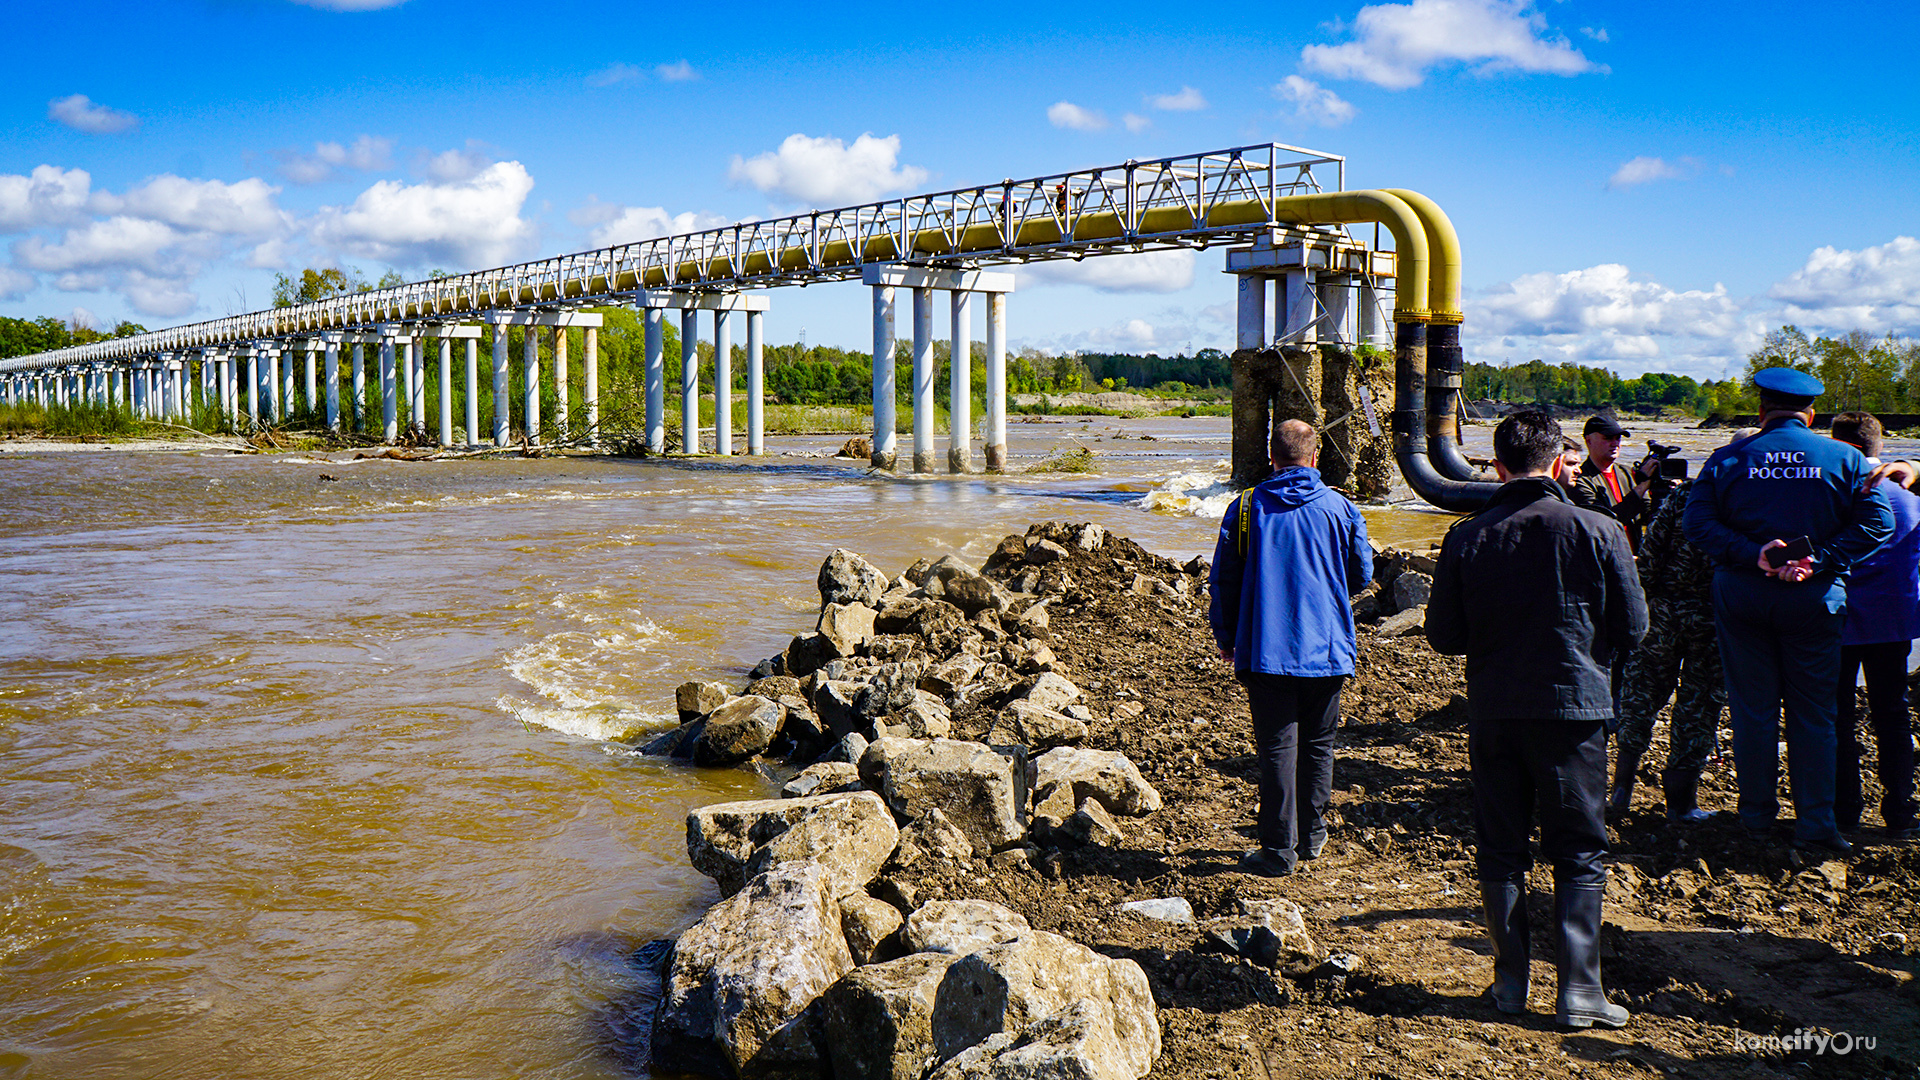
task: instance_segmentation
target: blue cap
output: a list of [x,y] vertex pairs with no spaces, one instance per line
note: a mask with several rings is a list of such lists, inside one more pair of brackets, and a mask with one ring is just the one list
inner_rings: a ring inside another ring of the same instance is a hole
[[1807,403],[1824,392],[1824,384],[1816,377],[1789,367],[1774,367],[1761,370],[1753,375],[1753,383],[1759,389],[1777,397],[1789,399],[1801,399],[1803,403]]

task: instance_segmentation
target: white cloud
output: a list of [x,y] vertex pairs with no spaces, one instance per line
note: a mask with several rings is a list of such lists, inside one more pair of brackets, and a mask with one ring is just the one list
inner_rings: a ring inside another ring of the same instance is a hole
[[1684,157],[1671,164],[1662,158],[1642,155],[1634,158],[1622,164],[1610,177],[1606,186],[1612,190],[1621,190],[1658,180],[1691,178],[1699,173],[1701,163],[1693,157]]
[[23,298],[37,286],[38,281],[35,275],[20,271],[8,266],[0,265],[0,299],[12,301]]
[[1861,329],[1876,333],[1920,334],[1920,240],[1900,235],[1887,243],[1856,251],[1822,247],[1812,253],[1803,267],[1769,289],[1768,297],[1785,304],[1779,322],[1837,331]]
[[1156,343],[1156,329],[1154,325],[1138,318],[1130,318],[1116,324],[1092,330],[1086,336],[1086,340],[1094,345],[1131,351],[1144,351],[1153,348]]
[[693,211],[671,214],[661,207],[626,207],[591,199],[588,203],[567,215],[574,224],[589,228],[588,239],[593,247],[608,247],[667,236],[707,230],[729,224],[729,219],[722,215]]
[[279,190],[254,177],[229,184],[214,180],[190,180],[164,173],[118,197],[102,194],[94,199],[94,209],[172,225],[190,231],[237,235],[261,235],[289,227],[292,223],[275,204],[274,197]]
[[495,160],[487,145],[478,140],[468,139],[464,149],[450,149],[437,154],[425,155],[418,160],[418,169],[431,179],[444,183],[455,183],[473,179],[493,164]]
[[68,322],[70,326],[90,328],[98,328],[99,321],[95,313],[85,307],[77,305],[71,309]]
[[50,245],[38,236],[29,236],[15,243],[13,249],[16,262],[35,270],[51,272],[136,267],[151,272],[164,273],[171,269],[172,250],[182,237],[173,228],[162,222],[126,216],[114,216],[68,230],[59,242]]
[[645,77],[643,70],[636,66],[622,62],[616,62],[590,76],[586,80],[589,85],[597,87],[608,87],[627,82],[638,81]]
[[80,217],[89,202],[90,176],[86,171],[43,164],[34,168],[30,175],[0,175],[0,232],[11,232],[69,223]]
[[316,142],[313,154],[303,154],[289,150],[275,151],[282,174],[296,183],[311,184],[330,179],[336,170],[347,169],[358,171],[384,171],[391,168],[392,139],[362,134],[350,146],[335,142]]
[[346,208],[324,207],[315,217],[311,234],[318,244],[400,267],[414,267],[436,264],[462,269],[500,265],[522,255],[533,239],[534,227],[519,214],[535,182],[518,161],[493,163],[469,178],[450,182],[409,185],[390,180],[374,183]]
[[1353,22],[1354,40],[1341,44],[1307,46],[1301,53],[1302,67],[1337,78],[1364,80],[1389,89],[1406,89],[1421,84],[1430,69],[1453,63],[1470,65],[1477,76],[1510,71],[1571,75],[1600,70],[1562,36],[1545,37],[1546,19],[1532,9],[1528,0],[1412,0],[1407,4],[1380,4],[1363,7]]
[[1205,109],[1208,104],[1201,92],[1190,86],[1183,86],[1178,93],[1147,96],[1146,101],[1151,108],[1166,111],[1194,111]]
[[1636,280],[1624,264],[1604,264],[1572,272],[1528,274],[1468,297],[1464,335],[1470,340],[1473,359],[1496,363],[1540,358],[1552,362],[1573,361],[1593,365],[1624,365],[1633,370],[1656,370],[1716,378],[1754,347],[1768,322],[1718,284],[1711,290],[1678,291],[1651,280]]
[[1094,256],[1078,261],[1067,260],[1036,262],[1021,266],[1016,271],[1023,284],[1079,284],[1107,293],[1168,293],[1187,289],[1194,280],[1195,255],[1185,248],[1112,255]]
[[1057,128],[1086,131],[1098,131],[1108,127],[1108,121],[1105,115],[1098,111],[1090,110],[1066,101],[1059,101],[1049,107],[1046,113],[1049,122]]
[[398,6],[406,0],[291,0],[295,3],[324,10],[343,12],[373,11]]
[[655,69],[656,74],[663,82],[682,82],[695,80],[700,77],[687,60],[683,59],[676,62],[659,64]]
[[128,130],[138,125],[138,119],[131,114],[93,103],[85,94],[75,94],[64,98],[55,99],[49,102],[48,117],[71,128],[90,134],[113,134]]
[[748,160],[735,154],[729,170],[730,181],[747,183],[760,191],[819,206],[874,202],[886,193],[905,190],[924,183],[930,174],[923,168],[896,164],[901,140],[896,134],[879,140],[869,133],[860,135],[850,146],[833,137],[809,137],[798,133],[788,136],[776,151],[764,152]]
[[191,311],[198,305],[198,297],[191,289],[187,280],[159,275],[149,275],[137,269],[124,275],[116,286],[136,310],[144,314],[176,318]]
[[1603,28],[1582,27],[1579,32],[1590,39],[1603,44],[1609,42],[1609,35],[1607,30]]
[[1275,97],[1294,106],[1292,118],[1296,123],[1331,128],[1350,122],[1357,114],[1357,108],[1332,91],[1298,75],[1290,75],[1272,88]]
[[1148,117],[1129,112],[1123,115],[1122,123],[1130,133],[1138,133],[1145,130],[1151,126],[1152,122]]

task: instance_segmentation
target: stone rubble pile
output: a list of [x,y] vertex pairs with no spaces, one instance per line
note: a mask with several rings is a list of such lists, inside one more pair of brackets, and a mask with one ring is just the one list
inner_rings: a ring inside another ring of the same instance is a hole
[[1357,624],[1371,624],[1376,636],[1395,637],[1423,630],[1427,603],[1431,594],[1438,555],[1437,547],[1420,554],[1389,548],[1375,550],[1372,582],[1353,598],[1354,616]]
[[[923,902],[891,874],[921,861],[1034,860],[1046,848],[1123,842],[1121,820],[1157,812],[1162,798],[1122,753],[1078,748],[1096,720],[1048,645],[1048,606],[1075,586],[1061,564],[1071,548],[1096,552],[1107,539],[1101,527],[1047,524],[1004,540],[979,570],[951,555],[890,578],[856,553],[836,549],[820,569],[821,614],[815,629],[760,666],[741,695],[718,683],[687,683],[676,696],[683,723],[642,750],[722,766],[771,753],[803,766],[778,798],[706,806],[688,815],[688,858],[719,885],[723,899],[663,952],[661,997],[652,1029],[652,1070],[757,1080],[1015,1080],[1140,1080],[1160,1054],[1160,1028],[1145,974],[1134,961],[1105,957],[985,900]],[[986,742],[952,739],[955,712],[993,710]],[[1205,570],[1198,560],[1176,584],[1145,578],[1143,594],[1196,595]]]

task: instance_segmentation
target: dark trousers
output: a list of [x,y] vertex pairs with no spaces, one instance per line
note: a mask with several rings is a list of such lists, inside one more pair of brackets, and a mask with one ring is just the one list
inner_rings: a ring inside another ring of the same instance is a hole
[[1476,861],[1481,882],[1521,882],[1532,865],[1528,842],[1536,809],[1540,820],[1542,854],[1553,863],[1556,885],[1605,884],[1602,858],[1608,849],[1604,818],[1607,760],[1605,722],[1543,719],[1469,719],[1468,742],[1477,842]]
[[1770,828],[1778,813],[1779,742],[1783,710],[1791,795],[1796,810],[1795,838],[1819,842],[1837,836],[1834,809],[1836,770],[1835,707],[1844,613],[1831,613],[1826,597],[1831,584],[1820,579],[1795,585],[1723,568],[1714,577],[1715,616],[1728,694],[1740,818],[1749,829]]
[[1331,799],[1333,762],[1339,711],[1339,700],[1346,676],[1304,677],[1240,671],[1237,676],[1248,692],[1259,775],[1258,835],[1261,846],[1273,850],[1289,864],[1327,834],[1323,815]]
[[1912,642],[1901,641],[1841,647],[1837,707],[1837,784],[1834,808],[1839,827],[1849,831],[1858,827],[1864,809],[1860,765],[1864,750],[1859,737],[1855,690],[1857,675],[1864,667],[1868,700],[1868,712],[1878,755],[1877,774],[1885,793],[1881,804],[1882,820],[1889,829],[1903,829],[1915,824],[1915,747],[1909,710],[1907,664]]

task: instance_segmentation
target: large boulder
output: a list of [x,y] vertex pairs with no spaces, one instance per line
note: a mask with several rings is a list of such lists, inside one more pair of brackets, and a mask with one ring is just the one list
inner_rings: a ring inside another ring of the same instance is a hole
[[847,604],[829,603],[823,607],[815,630],[831,647],[836,657],[852,657],[874,637],[876,610],[862,604]]
[[1032,932],[1028,921],[1022,916],[998,904],[976,899],[947,901],[930,901],[913,912],[906,921],[905,940],[909,952],[934,952],[955,955],[965,955],[983,947],[1010,941]]
[[955,1056],[930,1075],[930,1080],[1138,1080],[1140,1074],[1133,1071],[1138,1053],[1114,1033],[1111,1012],[1096,1001],[1084,999],[1071,1003],[1059,1012],[1037,1020],[1017,1036],[1005,1032],[993,1035]]
[[856,764],[835,761],[822,761],[806,767],[782,788],[782,796],[789,798],[795,798],[857,790],[860,783]]
[[1083,692],[1070,681],[1055,672],[1047,672],[1036,677],[1021,696],[1032,705],[1049,710],[1060,710],[1080,698]]
[[1121,752],[1060,747],[1034,758],[1034,797],[1036,806],[1065,795],[1066,813],[1072,813],[1084,799],[1093,798],[1112,813],[1127,816],[1139,816],[1158,811],[1162,805],[1161,796],[1144,778],[1134,764]]
[[755,695],[749,695],[734,699],[721,706],[707,718],[705,730],[693,742],[692,758],[696,764],[706,766],[735,765],[767,750],[785,719],[785,709],[777,703]]
[[718,903],[674,944],[652,1027],[652,1071],[657,1074],[684,1073],[763,1078],[826,1074],[825,1055],[804,1014],[819,995],[854,967],[842,935],[838,880],[816,864],[788,863],[763,874],[742,891]]
[[1127,1080],[1144,1076],[1160,1052],[1160,1034],[1153,998],[1144,972],[1133,960],[1110,960],[1073,941],[1044,931],[1033,931],[1014,940],[977,949],[950,966],[938,992],[932,1024],[935,1047],[943,1062],[997,1034],[1005,1033],[1017,1040],[1036,1022],[1081,1002],[1095,1011],[1094,1022],[1113,1050]]
[[987,738],[989,743],[996,745],[1015,743],[1037,750],[1079,743],[1088,736],[1088,727],[1083,721],[1058,711],[1037,705],[1030,700],[1020,699],[1012,702],[997,716]]
[[732,694],[725,683],[707,681],[690,681],[680,685],[676,690],[676,705],[681,722],[685,724],[700,716],[705,716],[721,706]]
[[989,853],[1016,842],[1024,836],[1024,785],[1016,781],[1014,760],[985,744],[947,739],[918,740],[886,737],[873,742],[861,757],[860,770],[863,782],[880,793],[894,812],[909,820],[917,818],[938,807],[967,837],[978,853]]
[[1426,605],[1432,592],[1433,580],[1428,574],[1406,569],[1393,580],[1391,591],[1396,611],[1405,611]]
[[892,945],[891,939],[902,926],[904,918],[897,908],[887,902],[862,893],[846,893],[840,899],[842,910],[842,930],[855,965],[864,965],[884,958],[879,953]]
[[787,860],[809,860],[854,890],[864,887],[878,872],[898,843],[898,829],[882,801],[869,791],[839,794],[715,804],[692,811],[687,818],[688,851],[693,867],[716,881],[725,896],[737,892],[755,875]]
[[852,733],[866,730],[869,726],[859,707],[858,700],[866,684],[850,681],[828,679],[821,682],[813,692],[812,704],[828,738],[837,741]]
[[860,604],[870,608],[877,607],[888,586],[887,576],[865,558],[850,550],[835,548],[822,565],[817,577],[817,583],[823,604]]
[[917,953],[890,962],[861,967],[847,974],[827,990],[822,999],[824,1033],[832,1064],[834,1080],[917,1080],[939,1061],[932,1039],[931,1022],[937,991],[948,968],[959,957],[943,953]]

